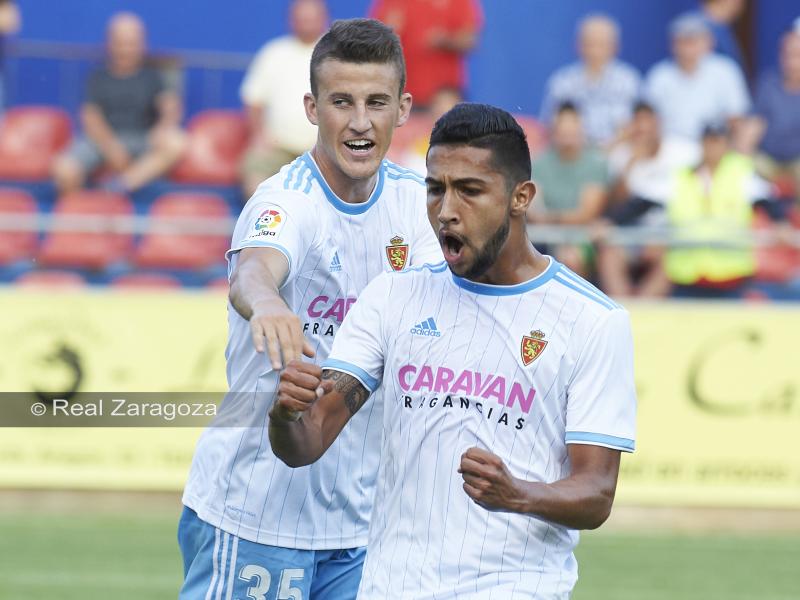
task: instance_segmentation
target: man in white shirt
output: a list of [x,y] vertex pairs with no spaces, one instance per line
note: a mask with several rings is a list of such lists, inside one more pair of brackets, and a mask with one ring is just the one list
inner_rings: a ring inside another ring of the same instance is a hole
[[328,18],[325,3],[321,0],[294,0],[289,7],[289,22],[291,34],[271,40],[260,49],[246,72],[239,92],[246,109],[251,132],[251,144],[242,161],[242,185],[245,198],[249,198],[261,182],[278,172],[280,168],[313,146],[316,140],[317,130],[308,120],[303,109],[302,99],[309,87],[308,70],[315,43],[326,30]]
[[608,517],[614,497],[621,452],[634,450],[635,412],[631,333],[627,311],[553,259],[536,251],[527,236],[525,214],[535,192],[527,144],[520,127],[507,112],[486,105],[460,104],[443,116],[433,129],[427,165],[428,217],[439,238],[446,261],[397,276],[380,276],[369,285],[346,319],[323,368],[296,360],[281,375],[281,390],[270,414],[270,441],[277,455],[293,467],[315,462],[352,420],[379,400],[384,406],[384,436],[369,548],[358,599],[567,600],[578,576],[574,550],[580,529],[598,527]]
[[404,92],[405,67],[399,39],[387,26],[370,19],[337,20],[316,46],[310,64],[311,90],[304,99],[307,118],[319,128],[315,147],[286,166],[260,186],[239,217],[228,254],[230,290],[227,372],[230,390],[219,410],[219,418],[199,439],[184,494],[179,539],[186,574],[180,600],[219,598],[331,598],[347,600],[355,597],[363,563],[378,464],[382,411],[379,404],[361,412],[323,460],[303,469],[289,469],[271,451],[267,437],[267,415],[278,386],[278,371],[302,353],[320,363],[327,358],[335,333],[364,288],[378,274],[441,260],[441,250],[424,214],[424,181],[417,175],[384,159],[395,128],[407,121],[412,97]]
[[704,125],[724,119],[734,121],[745,116],[750,106],[750,100],[745,79],[738,65],[730,58],[713,53],[713,37],[704,18],[693,14],[686,14],[675,19],[670,26],[674,59],[663,60],[655,65],[648,73],[645,84],[645,95],[660,115],[665,134],[684,137],[699,142]]
[[579,110],[588,141],[593,144],[605,146],[613,142],[630,118],[632,106],[640,94],[641,78],[635,68],[617,58],[620,44],[619,25],[607,15],[593,14],[584,18],[578,26],[577,47],[581,60],[558,69],[548,80],[541,112],[542,121],[550,125],[556,115],[558,107],[567,102],[574,104]]

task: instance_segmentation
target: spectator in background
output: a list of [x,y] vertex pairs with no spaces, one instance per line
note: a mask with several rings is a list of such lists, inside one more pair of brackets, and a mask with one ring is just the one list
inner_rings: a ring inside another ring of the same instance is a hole
[[679,17],[670,24],[673,58],[662,61],[652,67],[646,78],[646,96],[660,115],[665,134],[681,136],[693,140],[700,140],[704,123],[726,119],[736,122],[749,111],[750,101],[745,79],[740,68],[729,58],[712,53],[713,38],[706,22],[697,15],[686,14]]
[[421,109],[428,107],[437,91],[443,88],[453,88],[464,94],[466,83],[466,56],[476,45],[483,18],[479,0],[375,0],[369,12],[371,17],[382,21],[394,29],[401,39],[407,66],[406,91],[412,94],[414,107]]
[[[533,178],[537,187],[536,195],[528,213],[528,222],[539,225],[558,225],[587,226],[595,223],[606,207],[608,182],[608,169],[604,158],[598,151],[586,147],[580,114],[574,104],[564,103],[558,108],[553,123],[550,147],[533,162]],[[578,274],[586,274],[592,258],[589,246],[561,245],[556,251],[557,259]]]
[[459,90],[452,88],[442,88],[435,93],[426,110],[415,113],[413,121],[406,122],[403,127],[398,129],[392,141],[405,137],[405,149],[399,161],[403,166],[414,170],[420,173],[425,173],[427,169],[426,160],[429,143],[430,134],[436,121],[447,112],[463,100]]
[[317,135],[316,127],[311,124],[306,116],[303,101],[304,94],[309,91],[308,72],[314,45],[327,28],[328,16],[326,5],[322,0],[293,0],[289,10],[289,25],[291,33],[268,42],[259,51],[248,69],[239,93],[247,111],[251,132],[251,144],[242,161],[242,185],[245,198],[249,198],[261,182],[278,172],[283,165],[289,163],[314,145]]
[[162,75],[155,69],[145,66],[146,38],[145,26],[138,16],[125,11],[112,16],[107,29],[107,64],[93,72],[88,81],[85,101],[81,108],[80,117],[83,133],[64,154],[57,159],[54,166],[54,178],[61,193],[81,188],[88,176],[100,168],[107,169],[112,174],[103,185],[115,191],[128,192],[136,190],[162,175],[179,159],[186,145],[186,137],[179,128],[182,115],[182,104],[178,94],[167,86]]
[[723,121],[706,126],[702,135],[702,158],[698,166],[681,170],[677,173],[671,197],[667,205],[668,216],[678,241],[709,244],[672,247],[666,254],[665,269],[670,280],[675,286],[675,296],[721,298],[739,296],[744,286],[755,273],[756,265],[753,249],[741,238],[751,227],[754,202],[768,198],[769,190],[765,182],[756,176],[752,160],[731,150],[729,139],[729,129]]
[[743,54],[732,25],[743,13],[746,0],[701,0],[701,6],[695,13],[703,18],[708,26],[714,38],[714,51],[732,59],[743,69],[744,65]]
[[759,151],[756,157],[757,169],[762,176],[780,185],[784,180],[788,180],[796,193],[797,201],[800,202],[800,27],[798,30],[785,34],[781,40],[780,63],[780,72],[767,73],[760,80],[757,87],[754,110],[754,117],[748,120],[748,141],[744,144],[751,149],[758,147]]
[[[636,105],[627,141],[615,147],[609,155],[609,169],[612,178],[611,205],[603,222],[604,226],[657,226],[665,224],[666,216],[664,208],[672,193],[673,177],[678,170],[698,163],[700,156],[699,144],[684,139],[662,135],[658,116],[649,104],[641,102]],[[597,267],[600,284],[605,292],[616,297],[636,296],[661,297],[669,293],[670,286],[662,266],[663,248],[656,245],[625,247],[607,243],[601,238],[597,245]]]
[[0,0],[0,116],[4,112],[5,98],[4,78],[5,74],[4,63],[4,42],[7,35],[15,33],[19,30],[21,22],[19,10],[14,0]]
[[590,15],[582,20],[578,26],[577,49],[581,60],[558,70],[548,80],[540,116],[543,122],[549,125],[558,106],[565,102],[570,102],[576,105],[580,111],[587,139],[592,144],[609,145],[631,118],[631,108],[639,96],[641,84],[640,76],[633,67],[617,59],[620,40],[619,25],[606,15]]

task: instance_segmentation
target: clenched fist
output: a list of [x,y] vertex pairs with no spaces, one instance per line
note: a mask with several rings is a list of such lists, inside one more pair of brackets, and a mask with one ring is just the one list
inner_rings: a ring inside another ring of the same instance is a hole
[[270,412],[270,418],[285,421],[294,421],[299,420],[304,412],[308,410],[317,399],[332,389],[333,381],[322,381],[322,370],[318,365],[297,360],[292,360],[281,374],[277,397]]
[[463,489],[474,502],[490,511],[525,512],[525,497],[523,487],[520,480],[512,476],[502,459],[489,451],[474,447],[468,449],[462,456],[458,471],[464,479]]

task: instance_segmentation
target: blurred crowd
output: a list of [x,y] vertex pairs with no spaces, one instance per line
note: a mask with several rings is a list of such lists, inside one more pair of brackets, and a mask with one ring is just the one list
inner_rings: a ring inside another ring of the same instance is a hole
[[[749,82],[743,68],[743,54],[733,28],[745,9],[745,0],[702,0],[694,11],[679,15],[668,25],[671,53],[642,73],[618,57],[624,31],[608,14],[588,14],[576,24],[576,61],[554,71],[547,82],[539,115],[525,123],[534,153],[533,175],[538,191],[528,222],[545,237],[543,248],[614,296],[656,297],[671,295],[722,297],[740,295],[757,272],[757,249],[750,242],[755,223],[765,224],[770,244],[792,246],[800,199],[800,19],[779,39],[779,68]],[[107,28],[106,61],[89,76],[79,117],[80,132],[52,163],[52,177],[61,195],[90,185],[114,192],[132,193],[170,172],[186,153],[191,142],[183,128],[182,97],[161,71],[147,62],[146,25],[132,12],[113,15]],[[314,144],[316,131],[306,118],[301,98],[308,88],[308,67],[314,44],[330,23],[324,0],[292,0],[287,34],[269,41],[256,53],[241,83],[240,96],[246,114],[247,142],[237,166],[243,197],[248,198],[260,183]],[[478,0],[374,0],[368,14],[394,27],[403,42],[408,72],[407,90],[414,96],[414,117],[397,132],[392,157],[412,168],[423,169],[428,134],[435,119],[466,96],[466,57],[478,44],[484,17]],[[0,38],[19,29],[20,15],[12,0],[0,0]]]

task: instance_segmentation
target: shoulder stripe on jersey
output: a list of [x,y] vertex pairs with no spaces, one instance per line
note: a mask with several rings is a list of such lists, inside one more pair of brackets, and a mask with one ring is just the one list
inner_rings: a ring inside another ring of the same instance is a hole
[[615,449],[629,452],[633,452],[635,448],[635,441],[627,438],[623,438],[609,435],[589,432],[566,432],[565,443],[584,443],[594,445],[599,445]]
[[333,359],[326,359],[321,366],[324,369],[330,369],[342,372],[351,375],[360,381],[370,392],[374,392],[377,388],[380,382],[375,378],[370,376],[366,371],[355,365],[344,361]]
[[408,173],[413,174],[419,178],[423,178],[421,174],[414,170],[409,168],[403,167],[396,163],[390,160],[386,159],[385,158],[384,163],[387,168],[393,169],[401,173]]
[[287,259],[289,266],[289,273],[292,273],[292,258],[288,249],[281,245],[273,242],[251,240],[249,241],[245,241],[241,243],[234,248],[229,249],[226,253],[226,259],[230,260],[231,255],[246,248],[257,247],[268,247],[273,248],[281,252]]
[[389,170],[397,174],[404,175],[408,175],[418,178],[416,179],[424,180],[424,175],[414,170],[401,167],[388,161],[384,163],[384,167]]
[[561,265],[561,272],[574,282],[579,285],[603,298],[618,308],[622,308],[621,306],[598,288],[563,265]]
[[387,178],[394,180],[408,180],[413,181],[418,184],[422,186],[426,185],[424,181],[416,176],[411,174],[401,174],[395,173],[391,171],[387,171]]
[[291,164],[290,168],[289,168],[283,183],[284,190],[289,190],[289,186],[295,172],[301,165],[300,159],[295,159]]
[[314,180],[313,174],[309,169],[309,174],[307,180],[306,186],[304,187],[303,192],[304,194],[308,194],[311,190],[313,186]]
[[433,273],[438,273],[446,270],[447,266],[446,260],[439,263],[424,263],[423,265],[411,266],[401,271],[391,273],[392,276],[405,274],[411,272],[420,272],[424,270],[428,270]]
[[307,166],[303,165],[299,170],[297,174],[295,183],[292,187],[293,190],[299,190],[305,178],[310,174],[310,170]]
[[616,307],[613,302],[604,299],[598,295],[580,286],[571,280],[565,277],[560,272],[555,274],[553,280],[558,282],[565,286],[594,301],[609,310],[613,310]]

